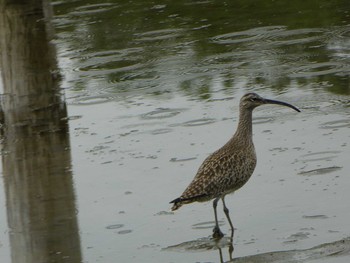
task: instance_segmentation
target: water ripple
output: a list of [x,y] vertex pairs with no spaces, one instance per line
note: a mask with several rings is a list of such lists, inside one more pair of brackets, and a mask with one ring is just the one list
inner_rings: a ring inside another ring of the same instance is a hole
[[102,95],[97,95],[95,96],[83,96],[75,98],[73,102],[72,102],[69,104],[76,105],[91,105],[103,103],[113,100],[114,98],[110,96]]
[[140,62],[141,57],[142,48],[128,48],[124,49],[116,50],[111,50],[95,52],[90,53],[81,58],[81,57],[74,59],[79,59],[79,67],[75,68],[74,70],[86,75],[91,76],[113,73],[123,72],[137,69],[144,66],[144,64]]
[[313,175],[317,175],[331,173],[338,170],[342,169],[342,167],[336,166],[330,166],[332,167],[327,167],[314,169],[306,171],[299,172],[298,174],[301,175],[306,175],[308,176]]
[[[210,229],[214,228],[215,224],[215,221],[208,221],[206,222],[197,223],[193,225],[192,224],[192,229]],[[218,220],[219,226],[223,226],[224,224],[224,222],[219,220],[219,222]]]
[[294,73],[289,74],[289,77],[293,78],[304,77],[312,77],[326,75],[345,72],[343,71],[345,70],[349,70],[342,67],[344,67],[343,63],[337,62],[320,62],[322,63],[307,64],[309,65],[301,66],[299,67],[294,70]]
[[197,159],[196,157],[182,158],[178,158],[174,157],[170,159],[170,162],[184,162],[193,160]]
[[136,38],[135,41],[141,41],[145,42],[154,41],[165,40],[174,38],[180,36],[183,31],[182,29],[161,29],[163,30],[158,30],[145,32],[141,33],[134,34]]
[[214,43],[221,44],[233,44],[246,42],[253,41],[260,39],[268,38],[280,31],[284,30],[286,28],[283,26],[269,26],[265,27],[260,27],[247,30],[238,32],[233,32],[216,36],[211,39]]
[[320,125],[322,129],[327,129],[344,128],[350,128],[350,119],[340,119],[342,120],[338,120],[326,122]]
[[[336,155],[340,153],[340,151],[325,151],[321,152],[317,152],[307,154],[300,156],[306,158],[302,161],[306,162],[309,162],[325,160],[330,160],[338,157],[338,155]],[[310,157],[312,158],[309,158]]]
[[117,5],[116,4],[108,3],[100,3],[96,4],[91,4],[77,7],[75,10],[69,13],[70,15],[79,16],[90,15],[103,12],[109,11],[117,7]]
[[298,232],[294,234],[293,234],[286,238],[287,240],[282,243],[294,243],[300,240],[303,240],[309,238],[310,234],[309,232]]
[[118,229],[124,227],[124,224],[113,224],[115,225],[110,225],[105,228],[107,229]]
[[119,233],[117,234],[128,234],[132,232],[132,230],[122,230],[117,232]]
[[326,219],[329,217],[325,215],[303,215],[302,217],[306,219]]
[[195,126],[199,126],[206,125],[216,122],[216,119],[210,118],[205,118],[201,119],[197,119],[189,121],[182,123],[182,126],[188,127]]
[[272,117],[254,117],[253,120],[253,124],[259,124],[268,123],[274,121],[274,118]]
[[274,40],[271,44],[275,46],[278,45],[284,45],[303,44],[319,40],[322,38],[322,34],[325,30],[317,28],[303,28],[301,29],[287,30],[276,32],[274,35]]
[[248,42],[255,42],[259,44],[265,43],[271,46],[281,46],[299,44],[303,44],[315,41],[320,40],[324,31],[323,29],[315,28],[310,28],[287,30],[286,26],[267,26],[265,27],[260,27],[238,32],[233,32],[221,35],[216,36],[211,39],[214,43],[227,45],[228,44],[234,44]]
[[144,119],[161,119],[173,117],[181,113],[184,109],[177,109],[163,108],[159,108],[157,109],[152,111],[141,115],[141,118]]
[[150,134],[154,135],[163,134],[169,133],[173,131],[172,129],[167,128],[163,128],[161,129],[157,129],[150,131]]

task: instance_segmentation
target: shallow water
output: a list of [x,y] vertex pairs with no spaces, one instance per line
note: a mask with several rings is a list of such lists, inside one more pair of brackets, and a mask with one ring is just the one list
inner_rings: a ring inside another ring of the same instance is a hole
[[[211,262],[229,261],[227,237],[217,243],[210,239],[214,218],[211,203],[187,205],[175,212],[170,212],[169,201],[177,197],[192,179],[203,159],[227,141],[234,131],[237,119],[239,98],[246,92],[253,91],[265,97],[286,101],[300,108],[301,113],[276,106],[263,106],[254,111],[254,138],[258,159],[258,165],[250,181],[235,194],[226,198],[235,228],[233,262],[344,262],[349,260],[350,212],[349,196],[350,116],[349,64],[350,60],[350,5],[342,1],[316,1],[312,4],[287,2],[245,1],[228,3],[219,1],[164,1],[158,4],[143,2],[58,1],[53,3],[55,17],[52,21],[56,33],[55,42],[67,109],[69,152],[71,167],[65,163],[72,181],[67,189],[75,195],[67,203],[76,210],[76,242],[80,242],[79,256],[82,262]],[[15,248],[11,237],[19,231],[10,227],[9,214],[0,213],[0,262],[11,262]],[[11,211],[6,180],[0,180],[0,205],[3,211]],[[229,227],[219,205],[219,219],[224,233],[229,233]],[[49,215],[40,214],[44,222]],[[62,258],[52,262],[67,262]],[[3,152],[3,164],[7,155]],[[29,190],[36,192],[33,186]]]

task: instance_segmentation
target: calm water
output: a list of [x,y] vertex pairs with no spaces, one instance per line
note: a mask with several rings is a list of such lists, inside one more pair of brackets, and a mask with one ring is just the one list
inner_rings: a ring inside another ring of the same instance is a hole
[[[68,254],[48,248],[45,262],[171,262],[217,262],[229,260],[227,240],[216,243],[210,240],[214,217],[211,204],[192,204],[172,213],[168,202],[178,196],[192,179],[203,159],[227,141],[235,129],[239,99],[245,92],[254,91],[265,97],[286,101],[300,108],[303,112],[297,113],[287,108],[268,106],[258,108],[254,115],[254,139],[259,163],[249,183],[227,199],[235,229],[233,262],[348,262],[350,255],[349,161],[350,149],[350,1],[210,1],[108,1],[53,1],[54,16],[51,22],[55,32],[54,40],[61,79],[60,86],[64,91],[69,129],[67,137],[55,140],[47,152],[62,153],[56,148],[63,143],[67,152],[63,159],[45,163],[52,167],[47,175],[65,172],[67,176],[56,199],[63,200],[57,207],[66,206],[70,209],[47,208],[48,213],[43,213],[25,205],[19,210],[12,209],[12,187],[17,183],[6,180],[10,160],[16,172],[17,159],[9,159],[9,154],[3,151],[3,179],[0,184],[0,245],[0,262],[13,262],[19,243],[31,233],[10,221],[26,208],[45,223],[52,214],[59,218],[62,213],[67,216],[39,233],[48,234],[53,245],[57,240],[74,243],[75,249]],[[223,232],[228,233],[229,228],[220,205],[218,210]],[[26,185],[26,191],[37,193],[38,188],[35,183]],[[41,198],[31,203],[34,207],[48,200]],[[56,228],[63,225],[66,233],[60,236]]]

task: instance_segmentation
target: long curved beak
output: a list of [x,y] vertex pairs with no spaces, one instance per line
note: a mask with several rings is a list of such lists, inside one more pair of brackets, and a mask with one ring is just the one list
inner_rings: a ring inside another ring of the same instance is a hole
[[264,99],[265,104],[275,104],[284,106],[289,107],[293,109],[298,112],[300,112],[300,110],[296,107],[288,103],[280,101],[267,99]]

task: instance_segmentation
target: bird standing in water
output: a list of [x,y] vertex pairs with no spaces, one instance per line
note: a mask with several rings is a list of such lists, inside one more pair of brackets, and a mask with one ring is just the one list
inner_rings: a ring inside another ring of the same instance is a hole
[[255,168],[257,159],[252,138],[252,113],[255,108],[261,105],[268,104],[275,104],[289,107],[299,112],[301,111],[293,105],[281,101],[266,99],[261,97],[255,93],[247,93],[241,98],[239,106],[239,120],[236,132],[233,136],[227,143],[204,160],[193,180],[180,197],[170,202],[173,203],[172,211],[179,209],[182,205],[194,202],[204,202],[214,199],[213,204],[215,219],[215,226],[213,230],[213,238],[220,238],[224,236],[219,227],[216,208],[219,200],[222,199],[224,211],[231,228],[232,234],[233,235],[234,228],[224,199],[227,194],[232,193],[242,187],[250,178]]

